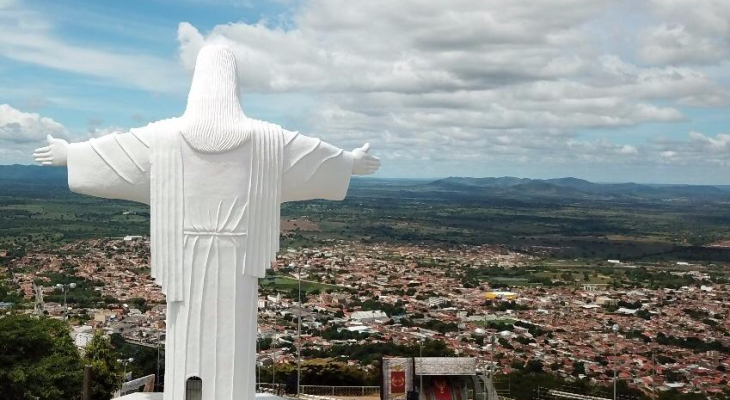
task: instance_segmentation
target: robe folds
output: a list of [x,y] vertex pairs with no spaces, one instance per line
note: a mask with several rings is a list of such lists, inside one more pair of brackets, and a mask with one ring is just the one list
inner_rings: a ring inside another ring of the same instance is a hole
[[[151,266],[152,276],[163,288],[168,302],[182,301],[184,288],[182,276],[183,250],[184,181],[181,145],[183,141],[178,131],[162,131],[152,136],[153,143],[151,179],[151,203],[158,206],[151,208]],[[253,218],[247,219],[249,225],[244,230],[257,233],[246,241],[246,247],[243,252],[244,256],[237,259],[241,273],[261,278],[265,275],[266,267],[274,260],[279,249],[281,178],[283,163],[283,132],[280,127],[265,122],[251,121],[255,134],[251,135],[251,156],[249,164],[248,201],[249,211]]]
[[[74,192],[103,198],[128,200],[151,205],[151,267],[153,276],[166,295],[168,302],[181,300],[182,280],[178,270],[182,263],[182,229],[184,197],[182,183],[183,169],[180,150],[180,129],[175,118],[152,123],[125,133],[116,133],[70,145],[68,159],[68,180],[70,189]],[[346,194],[351,174],[352,159],[350,154],[318,139],[285,130],[274,124],[252,120],[257,125],[251,138],[253,155],[250,167],[253,173],[248,194],[253,202],[250,210],[256,217],[248,229],[262,237],[246,250],[246,258],[240,267],[242,273],[263,278],[266,269],[278,250],[280,223],[279,211],[281,202],[317,199],[342,200]]]
[[285,201],[317,199],[340,200],[345,197],[349,184],[353,161],[351,154],[319,140],[285,130],[274,124],[250,120],[250,139],[239,147],[225,152],[209,154],[197,150],[184,139],[178,118],[156,122],[126,133],[113,134],[70,145],[68,157],[69,185],[73,192],[106,198],[128,200],[151,204],[151,274],[167,296],[167,314],[165,400],[185,399],[185,381],[192,376],[202,378],[202,398],[208,400],[234,398],[235,394],[250,391],[242,399],[253,400],[258,278],[263,277],[279,246],[280,204]]

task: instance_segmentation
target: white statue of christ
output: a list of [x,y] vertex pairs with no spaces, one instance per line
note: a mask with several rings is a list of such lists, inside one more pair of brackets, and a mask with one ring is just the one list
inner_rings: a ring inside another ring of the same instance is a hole
[[378,158],[368,154],[368,144],[349,153],[320,140],[285,130],[276,125],[246,117],[240,107],[235,57],[227,47],[210,45],[203,48],[198,55],[186,109],[181,117],[158,121],[141,128],[69,145],[66,141],[48,136],[48,146],[37,149],[33,156],[44,165],[67,165],[70,190],[78,193],[105,198],[129,200],[149,204],[151,208],[151,274],[167,296],[167,315],[165,400],[184,400],[187,378],[202,378],[202,400],[250,400],[254,399],[258,284],[279,249],[280,202],[314,199],[340,200],[345,197],[352,174],[361,175],[374,173],[381,166]]

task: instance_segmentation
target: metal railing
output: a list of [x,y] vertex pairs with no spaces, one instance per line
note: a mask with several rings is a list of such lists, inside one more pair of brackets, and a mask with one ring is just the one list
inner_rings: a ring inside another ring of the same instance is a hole
[[310,395],[326,397],[346,398],[359,397],[378,397],[380,394],[380,386],[330,386],[308,385],[300,385],[300,393]]
[[278,395],[282,395],[286,393],[286,385],[284,384],[261,383],[257,383],[256,388],[256,393],[270,393]]
[[138,378],[131,381],[124,382],[118,393],[117,397],[140,391],[140,389],[144,392],[152,392],[154,389],[155,379],[155,375],[151,374],[144,377]]

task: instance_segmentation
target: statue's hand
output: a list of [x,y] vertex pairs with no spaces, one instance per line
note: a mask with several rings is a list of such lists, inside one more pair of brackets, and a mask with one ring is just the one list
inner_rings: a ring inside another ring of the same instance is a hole
[[69,144],[66,140],[55,138],[50,133],[47,137],[48,146],[37,148],[33,154],[35,161],[45,166],[65,166],[67,163],[68,150]]
[[369,175],[377,172],[380,167],[380,159],[368,153],[370,149],[370,144],[366,143],[365,145],[352,151],[354,158],[352,174],[355,175]]

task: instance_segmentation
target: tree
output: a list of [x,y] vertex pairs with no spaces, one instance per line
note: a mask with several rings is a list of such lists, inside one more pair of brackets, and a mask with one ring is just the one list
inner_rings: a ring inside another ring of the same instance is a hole
[[61,321],[44,318],[36,319],[26,316],[11,316],[0,317],[0,393],[3,399],[73,400],[81,399],[83,375],[83,364],[70,336],[68,326]]
[[526,365],[525,366],[524,371],[527,373],[542,373],[543,371],[543,364],[541,361],[533,359],[533,360],[528,361]]
[[705,400],[707,397],[699,393],[681,393],[675,390],[671,390],[660,393],[659,399],[662,400]]
[[91,383],[91,400],[107,400],[111,398],[113,393],[121,387],[123,371],[117,359],[117,354],[111,344],[110,340],[102,331],[98,330],[94,334],[93,338],[87,345],[84,358],[86,364],[91,367],[92,382]]
[[128,300],[128,303],[131,307],[139,309],[143,313],[149,310],[151,308],[147,305],[147,301],[143,298],[136,297],[138,298],[132,298]]
[[637,311],[636,316],[644,319],[647,320],[651,319],[651,313],[647,310],[643,309],[639,309],[641,310]]
[[[139,377],[154,374],[156,375],[158,371],[158,349],[134,344],[126,342],[121,335],[117,333],[110,335],[111,344],[119,357],[117,358],[125,359],[134,358],[134,363],[126,368],[127,372],[131,372],[133,377]],[[160,347],[159,368],[160,376],[164,376],[164,348]]]
[[585,364],[582,362],[576,362],[575,364],[574,362],[573,375],[575,376],[582,375],[586,375]]

